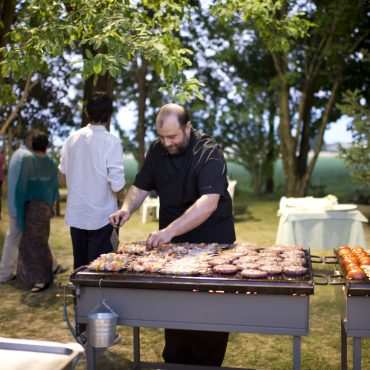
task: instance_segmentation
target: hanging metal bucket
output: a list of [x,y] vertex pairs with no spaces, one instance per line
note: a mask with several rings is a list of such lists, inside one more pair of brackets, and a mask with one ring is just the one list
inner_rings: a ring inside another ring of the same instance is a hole
[[96,312],[88,315],[89,332],[89,336],[90,342],[93,347],[100,348],[106,348],[112,346],[114,342],[116,331],[116,327],[118,315],[112,312]]

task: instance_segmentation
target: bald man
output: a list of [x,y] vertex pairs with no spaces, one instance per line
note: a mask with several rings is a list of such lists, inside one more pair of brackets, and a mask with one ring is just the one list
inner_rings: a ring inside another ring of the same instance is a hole
[[[166,104],[159,111],[156,121],[156,130],[158,138],[150,147],[141,168],[127,194],[121,208],[110,216],[110,222],[115,226],[122,226],[140,206],[151,191],[156,190],[160,200],[159,230],[151,232],[146,240],[148,250],[169,242],[212,243],[232,243],[236,240],[232,212],[232,201],[227,189],[228,185],[226,163],[223,155],[216,142],[208,136],[199,132],[192,127],[188,113],[185,108],[176,104]],[[165,345],[163,356],[165,362],[198,365],[221,366],[227,348],[228,333],[186,330],[165,329]]]

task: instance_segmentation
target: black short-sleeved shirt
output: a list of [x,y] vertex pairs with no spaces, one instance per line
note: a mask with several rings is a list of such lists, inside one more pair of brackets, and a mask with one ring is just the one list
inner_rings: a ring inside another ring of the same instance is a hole
[[160,210],[159,225],[161,230],[184,213],[202,194],[220,194],[219,204],[215,212],[203,223],[196,228],[184,234],[174,238],[172,242],[194,242],[199,243],[204,242],[231,243],[235,241],[235,235],[232,212],[232,202],[227,189],[227,172],[225,159],[216,142],[210,137],[195,130],[192,130],[188,146],[184,152],[177,155],[169,155],[162,146],[158,140],[151,145],[141,168],[134,181],[134,186],[147,191],[156,190],[160,200]]

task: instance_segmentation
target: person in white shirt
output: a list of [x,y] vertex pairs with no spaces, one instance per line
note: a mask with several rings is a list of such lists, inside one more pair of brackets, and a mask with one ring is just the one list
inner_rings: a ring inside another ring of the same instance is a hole
[[96,93],[88,100],[86,110],[90,123],[69,136],[63,146],[59,167],[61,183],[66,183],[68,192],[66,209],[65,222],[70,228],[73,250],[75,269],[87,264],[104,253],[108,253],[114,251],[110,240],[113,230],[108,217],[117,207],[117,197],[122,194],[125,183],[124,172],[123,153],[120,140],[112,134],[108,132],[105,126],[109,121],[113,111],[112,99],[106,93]]

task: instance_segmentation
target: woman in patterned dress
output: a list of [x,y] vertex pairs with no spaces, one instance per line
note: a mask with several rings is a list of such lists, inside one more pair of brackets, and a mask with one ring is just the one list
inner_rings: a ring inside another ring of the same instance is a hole
[[52,256],[48,242],[50,231],[50,221],[52,214],[52,208],[54,203],[58,197],[58,183],[57,168],[53,160],[45,154],[48,144],[48,137],[46,133],[37,130],[32,137],[32,145],[33,153],[22,160],[20,175],[17,183],[16,190],[17,222],[19,227],[23,232],[20,246],[17,269],[17,279],[23,284],[27,286],[32,286],[31,292],[36,293],[47,289],[53,280],[52,265]]

